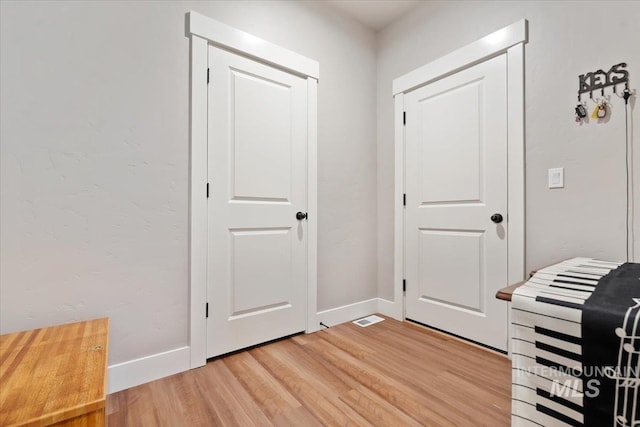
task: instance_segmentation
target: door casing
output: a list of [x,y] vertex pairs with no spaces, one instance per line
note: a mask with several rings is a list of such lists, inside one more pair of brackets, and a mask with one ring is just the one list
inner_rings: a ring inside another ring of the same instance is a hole
[[394,301],[390,304],[389,315],[400,320],[405,320],[405,306],[403,286],[405,275],[405,248],[404,239],[405,231],[403,202],[405,191],[405,138],[404,115],[404,94],[425,85],[498,55],[506,53],[507,61],[507,120],[508,126],[507,141],[508,206],[507,210],[508,232],[508,253],[507,272],[508,282],[504,286],[523,280],[525,276],[525,207],[524,202],[525,192],[524,169],[524,45],[527,41],[527,21],[522,19],[402,76],[393,81],[395,166],[394,202]]
[[189,263],[189,329],[190,368],[206,365],[206,335],[207,265],[208,261],[207,246],[207,146],[208,104],[207,100],[208,60],[208,45],[212,44],[286,71],[307,78],[307,208],[309,215],[307,222],[307,314],[306,333],[313,332],[320,328],[316,318],[317,308],[317,86],[319,75],[319,66],[318,62],[190,10],[186,15],[187,35],[190,39],[190,180]]

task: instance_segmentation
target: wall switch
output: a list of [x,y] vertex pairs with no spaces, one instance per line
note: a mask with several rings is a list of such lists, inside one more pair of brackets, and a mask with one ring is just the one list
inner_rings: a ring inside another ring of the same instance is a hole
[[564,168],[552,168],[548,170],[548,188],[564,188]]

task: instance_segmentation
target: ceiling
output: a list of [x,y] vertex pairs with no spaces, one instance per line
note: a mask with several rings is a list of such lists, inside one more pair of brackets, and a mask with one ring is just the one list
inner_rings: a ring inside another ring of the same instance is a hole
[[375,31],[381,30],[392,22],[420,4],[424,0],[324,0],[326,4],[338,10],[360,22]]

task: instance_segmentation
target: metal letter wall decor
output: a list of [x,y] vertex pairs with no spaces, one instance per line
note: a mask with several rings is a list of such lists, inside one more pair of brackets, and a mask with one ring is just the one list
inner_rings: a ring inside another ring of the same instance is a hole
[[616,86],[624,83],[626,88],[628,89],[629,73],[626,69],[627,63],[621,63],[611,67],[607,73],[601,69],[594,72],[579,75],[579,84],[578,97],[581,101],[581,94],[588,92],[592,94],[594,90],[600,89],[602,92],[606,87],[613,86],[614,93],[616,93]]
[[[588,115],[586,108],[586,103],[582,101],[582,94],[589,92],[589,96],[596,104],[591,118],[596,119],[602,119],[607,117],[609,97],[605,97],[605,88],[609,87],[613,87],[613,93],[617,95],[617,85],[625,84],[623,95],[626,104],[631,93],[629,90],[629,73],[626,69],[627,63],[620,63],[612,66],[607,73],[601,69],[584,74],[579,75],[578,104],[575,109],[575,121],[581,123]],[[600,90],[601,98],[594,100],[593,95],[593,91]]]

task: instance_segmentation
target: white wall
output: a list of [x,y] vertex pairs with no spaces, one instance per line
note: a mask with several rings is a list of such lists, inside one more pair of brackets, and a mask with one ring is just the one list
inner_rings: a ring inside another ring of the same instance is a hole
[[[573,109],[577,102],[578,75],[623,62],[628,62],[633,88],[640,88],[640,54],[638,28],[640,20],[640,2],[562,2],[558,1],[516,2],[447,1],[443,2],[428,2],[378,34],[378,178],[378,285],[380,297],[393,300],[393,118],[392,80],[500,28],[523,18],[529,19],[529,43],[525,45],[526,127],[526,270],[531,270],[574,256],[587,256],[624,261],[626,240],[625,221],[626,213],[624,109],[622,99],[612,99],[612,116],[607,123],[578,126],[574,121]],[[547,188],[547,168],[565,167],[565,189],[552,191]],[[636,173],[636,187],[640,192],[640,173]],[[637,110],[633,113],[635,127],[639,124]],[[640,213],[640,202],[635,210]],[[459,117],[461,125],[466,118]]]
[[0,331],[5,332],[102,316],[111,317],[110,365],[187,345],[188,293],[188,98],[189,42],[185,35],[185,12],[191,9],[319,61],[321,69],[319,88],[318,170],[319,174],[318,310],[323,310],[376,297],[376,263],[375,38],[372,32],[311,2],[1,2],[0,41],[1,132]]
[[[392,300],[393,133],[391,83],[394,78],[523,17],[530,20],[530,41],[526,46],[527,270],[575,255],[624,258],[624,155],[621,101],[614,101],[614,112],[609,123],[578,126],[572,121],[578,74],[623,61],[628,61],[634,88],[640,86],[640,52],[636,30],[640,17],[639,3],[585,2],[428,2],[381,33],[377,37],[357,23],[337,15],[316,2],[1,2],[0,10],[0,332],[10,331],[100,316],[112,317],[110,364],[114,364],[187,345],[188,141],[188,40],[184,34],[184,13],[191,9],[320,61],[321,71],[319,90],[319,311],[380,296]],[[565,166],[566,189],[546,190],[546,169]],[[640,197],[636,197],[636,211],[640,213]]]

